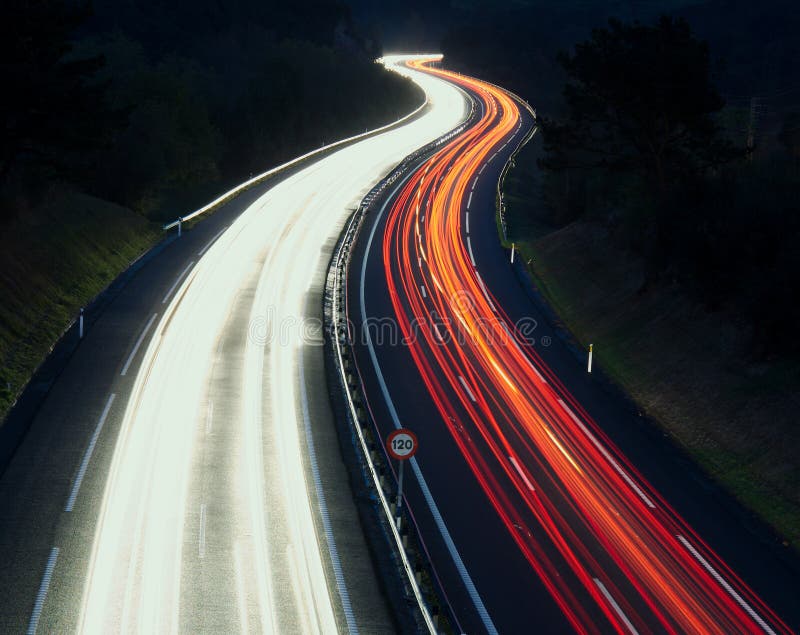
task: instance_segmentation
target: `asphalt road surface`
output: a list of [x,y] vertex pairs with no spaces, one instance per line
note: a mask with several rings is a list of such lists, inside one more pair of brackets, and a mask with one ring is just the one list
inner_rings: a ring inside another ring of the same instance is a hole
[[800,628],[800,570],[796,559],[775,537],[705,478],[676,448],[586,369],[553,330],[514,272],[508,251],[500,247],[495,216],[496,183],[505,162],[533,125],[533,116],[521,102],[498,88],[469,78],[433,70],[435,74],[458,84],[480,102],[482,119],[396,184],[362,230],[348,278],[349,318],[353,322],[356,357],[379,437],[400,426],[412,429],[419,437],[419,450],[406,473],[404,492],[460,632],[652,632],[785,633]]
[[320,327],[322,282],[331,250],[345,220],[369,188],[406,155],[458,125],[465,115],[465,96],[443,80],[402,69],[425,89],[430,103],[422,114],[400,127],[345,147],[278,180],[248,191],[151,257],[96,321],[48,395],[0,481],[0,583],[3,589],[0,624],[2,632],[279,632],[386,631],[392,628],[356,518],[340,459],[324,381]]

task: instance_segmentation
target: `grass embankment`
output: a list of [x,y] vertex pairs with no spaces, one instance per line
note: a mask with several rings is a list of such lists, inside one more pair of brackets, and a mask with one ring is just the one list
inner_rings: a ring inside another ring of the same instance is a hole
[[[225,181],[205,177],[193,182],[161,176],[165,183],[175,179],[180,185],[154,187],[150,202],[136,211],[89,195],[81,194],[69,186],[51,189],[35,207],[5,194],[0,204],[14,207],[13,213],[0,213],[0,426],[33,373],[80,310],[134,260],[162,236],[160,220],[172,221],[176,210],[191,210],[216,197],[222,191],[241,181],[239,177]],[[336,100],[326,102],[328,111],[316,114],[315,126],[302,125],[303,133],[292,134],[293,127],[283,121],[282,144],[272,134],[263,139],[243,139],[240,146],[251,153],[268,153],[254,164],[262,168],[316,148],[309,143],[309,129],[329,142],[388,124],[416,109],[424,100],[424,93],[413,83],[366,61],[355,76],[347,58],[336,58],[332,52],[301,44],[287,45],[294,52],[302,51],[307,60],[297,68],[297,76],[327,72],[329,83],[341,75],[349,90],[331,90],[330,95],[346,95],[347,112]],[[109,165],[113,179],[126,181],[135,168]],[[364,107],[353,112],[351,96],[377,94],[382,98],[355,100]],[[150,166],[159,162],[150,158],[153,142],[147,148],[148,157],[139,163]],[[165,140],[156,140],[159,151],[168,152]],[[296,108],[282,114],[297,116]],[[280,100],[273,99],[272,107],[280,107]],[[131,153],[119,152],[129,162]]]
[[0,226],[0,423],[37,367],[81,308],[103,289],[136,258],[160,238],[160,228],[133,211],[93,197],[67,190],[53,190],[37,208],[20,213],[14,220]]
[[788,361],[752,361],[747,352],[748,336],[736,324],[735,315],[708,312],[675,286],[667,285],[639,293],[644,276],[642,260],[619,248],[601,225],[580,220],[557,230],[542,222],[538,169],[535,163],[539,143],[532,142],[521,151],[505,182],[509,242],[516,242],[537,284],[577,340],[584,345],[593,342],[596,361],[644,411],[677,440],[712,477],[776,529],[796,549],[800,543],[800,430],[796,414],[800,405],[800,363]]

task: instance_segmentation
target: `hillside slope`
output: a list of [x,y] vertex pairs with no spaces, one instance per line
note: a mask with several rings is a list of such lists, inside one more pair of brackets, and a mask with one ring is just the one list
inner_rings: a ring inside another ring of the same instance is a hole
[[160,237],[160,230],[137,213],[112,203],[65,188],[51,188],[39,205],[18,213],[16,218],[0,226],[0,419],[4,416],[32,373],[64,330],[76,317],[80,309],[104,288],[124,269]]

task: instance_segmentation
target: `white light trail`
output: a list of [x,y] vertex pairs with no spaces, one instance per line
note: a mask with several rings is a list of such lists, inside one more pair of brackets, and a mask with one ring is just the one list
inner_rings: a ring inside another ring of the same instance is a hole
[[[123,419],[106,484],[86,579],[78,631],[85,632],[137,631],[174,633],[182,629],[181,607],[202,605],[203,590],[181,586],[182,570],[198,561],[197,523],[186,523],[205,502],[189,493],[195,444],[213,424],[215,433],[203,442],[213,444],[219,430],[234,430],[238,445],[229,462],[235,469],[217,476],[228,479],[233,513],[222,541],[212,533],[220,528],[202,518],[202,554],[206,563],[221,543],[229,544],[232,562],[229,588],[236,589],[237,602],[229,608],[232,624],[266,632],[293,631],[328,633],[338,630],[334,605],[339,597],[334,580],[326,580],[324,539],[317,535],[313,504],[308,492],[301,439],[304,424],[298,388],[298,360],[305,347],[319,345],[318,335],[308,333],[308,318],[318,313],[318,302],[308,302],[308,290],[327,261],[327,252],[353,208],[369,188],[409,153],[458,125],[466,113],[463,95],[441,80],[403,68],[397,71],[414,79],[426,91],[431,108],[409,124],[344,148],[280,182],[252,203],[222,234],[201,250],[202,255],[189,276],[187,268],[167,295],[166,308],[145,351]],[[243,353],[225,352],[240,368],[242,383],[236,395],[217,396],[209,403],[210,378],[222,336],[237,320],[250,326]],[[236,302],[238,293],[247,288],[253,301]]]

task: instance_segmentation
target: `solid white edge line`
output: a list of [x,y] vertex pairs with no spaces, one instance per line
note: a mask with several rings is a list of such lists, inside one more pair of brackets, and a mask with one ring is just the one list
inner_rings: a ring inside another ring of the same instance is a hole
[[187,266],[184,271],[180,274],[173,284],[167,292],[162,301],[162,305],[166,303],[172,293],[180,282],[189,271],[194,264],[194,261],[191,261]]
[[59,553],[59,547],[52,547],[35,601],[27,631],[28,635],[35,635],[41,615],[42,611]]
[[471,401],[476,402],[476,399],[472,391],[468,385],[463,377],[464,376],[459,375],[459,380]]
[[632,635],[638,635],[638,632],[627,616],[610,593],[601,580],[595,577],[593,580],[609,603],[626,626]]
[[509,456],[509,460],[515,469],[523,480],[530,491],[536,491],[533,485],[529,479],[523,471],[516,460],[513,456]]
[[158,314],[154,313],[142,331],[127,359],[119,376],[125,376],[132,362],[146,335]]
[[712,576],[734,599],[759,625],[763,630],[771,635],[776,635],[774,631],[740,595],[716,570],[696,549],[683,535],[676,535],[678,539]]
[[[469,573],[448,530],[415,457],[411,457],[410,462],[414,473],[434,520],[463,583],[487,632],[491,635],[497,635],[497,630]],[[360,303],[362,322],[366,322],[365,293],[365,284],[366,268],[377,227],[393,194],[410,178],[413,172],[402,180],[388,197],[376,216],[372,226],[362,261],[360,284]],[[395,428],[403,428],[388,390],[372,341],[371,334],[366,329],[367,345],[376,376]]]
[[228,228],[225,226],[212,238],[208,242],[197,254],[198,257],[201,257],[211,246],[224,232]]
[[299,348],[299,372],[301,403],[309,462],[316,493],[318,505],[335,579],[341,602],[342,608],[350,635],[358,635],[358,629],[352,604],[346,584],[338,549],[333,531],[317,458],[311,425],[303,355],[303,348]]
[[65,512],[72,512],[75,503],[92,454],[98,439],[116,395],[112,392],[109,396],[86,450],[77,473],[69,496],[65,508]]
[[629,485],[634,491],[645,503],[649,508],[656,509],[655,505],[643,491],[621,467],[617,462],[562,399],[557,399],[565,411],[582,430],[608,461],[617,472]]
[[[386,494],[382,489],[377,470],[369,455],[369,451],[365,437],[360,426],[355,423],[358,419],[355,405],[349,391],[345,390],[344,392],[366,466],[386,518],[389,522],[388,526],[396,546],[413,595],[421,612],[430,635],[436,635],[437,631],[436,626],[418,585],[408,556],[402,545],[402,538],[394,521],[394,517],[389,505]],[[338,373],[342,382],[346,382],[341,345],[338,335],[334,340],[338,364]],[[337,308],[338,292],[333,295],[332,309],[335,316],[339,315]],[[337,267],[342,263],[342,255],[340,251],[337,257]],[[337,290],[341,290],[341,278],[335,282]],[[354,219],[352,216],[348,227],[352,227]],[[334,327],[337,334],[338,329]]]

